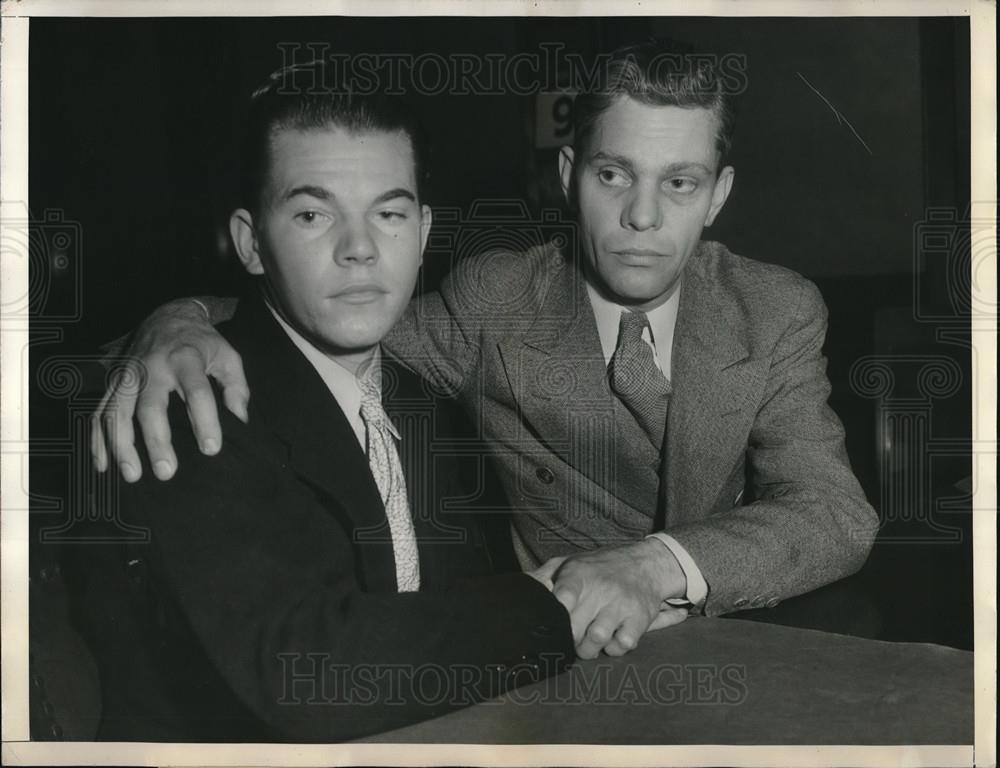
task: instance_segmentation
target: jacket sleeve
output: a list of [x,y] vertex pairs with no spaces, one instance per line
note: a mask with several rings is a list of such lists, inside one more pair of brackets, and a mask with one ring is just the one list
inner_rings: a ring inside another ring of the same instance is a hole
[[697,564],[710,588],[703,610],[709,615],[760,606],[815,589],[857,571],[868,557],[878,526],[878,519],[852,471],[845,451],[843,426],[826,402],[831,391],[822,350],[828,317],[821,296],[813,284],[803,279],[790,321],[773,349],[765,391],[750,429],[746,454],[747,490],[752,502],[667,531],[680,542]]
[[[187,301],[199,303],[205,311],[209,322],[215,325],[231,319],[235,313],[239,300],[235,297],[202,296],[176,300],[182,302]],[[100,347],[102,354],[101,362],[107,369],[128,351],[129,340],[135,329],[128,333],[104,344]]]
[[236,419],[224,414],[226,443],[215,457],[200,455],[177,400],[170,409],[180,469],[173,480],[161,484],[148,471],[136,486],[123,486],[123,499],[130,516],[144,520],[151,532],[150,555],[154,575],[184,616],[204,652],[236,695],[254,714],[285,738],[309,741],[344,740],[403,726],[501,693],[508,688],[562,671],[574,653],[567,613],[547,590],[527,575],[515,573],[457,585],[445,593],[369,593],[359,587],[350,536],[339,516],[320,503],[317,492],[283,466],[281,456]]

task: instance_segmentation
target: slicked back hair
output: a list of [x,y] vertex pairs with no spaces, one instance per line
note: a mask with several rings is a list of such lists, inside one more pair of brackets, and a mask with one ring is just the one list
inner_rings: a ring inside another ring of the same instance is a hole
[[353,91],[327,82],[329,71],[321,61],[285,67],[271,74],[266,82],[256,89],[251,97],[245,122],[241,156],[239,203],[256,216],[260,211],[261,197],[269,168],[272,138],[279,132],[287,130],[305,131],[338,128],[353,134],[378,133],[401,133],[408,137],[412,148],[418,200],[426,198],[429,175],[427,169],[427,142],[413,107],[401,96]]

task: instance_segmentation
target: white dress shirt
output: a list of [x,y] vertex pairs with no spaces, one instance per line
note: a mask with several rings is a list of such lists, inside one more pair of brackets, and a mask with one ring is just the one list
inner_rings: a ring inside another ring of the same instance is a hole
[[[363,451],[367,454],[367,429],[361,415],[362,392],[355,374],[319,350],[290,325],[268,304],[269,309],[282,328],[319,374],[349,422]],[[381,353],[377,346],[369,365],[376,366],[380,365]],[[396,440],[401,438],[390,421],[387,425]],[[379,376],[377,380],[381,385]]]
[[[646,313],[650,325],[643,331],[643,338],[652,350],[655,363],[667,379],[671,379],[671,366],[673,343],[681,289],[678,289],[665,303]],[[621,313],[629,309],[606,299],[588,282],[587,288],[597,327],[606,364],[610,363],[617,347]],[[682,545],[667,533],[659,531],[646,538],[658,538],[676,558],[685,576],[687,584],[686,594],[682,601],[699,607],[707,598],[708,586],[700,569]]]

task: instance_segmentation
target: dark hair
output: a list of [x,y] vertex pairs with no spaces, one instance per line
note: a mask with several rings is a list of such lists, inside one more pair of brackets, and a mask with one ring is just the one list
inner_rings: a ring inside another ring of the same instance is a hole
[[304,64],[287,66],[272,73],[266,82],[252,93],[244,123],[240,160],[239,204],[256,215],[270,160],[271,138],[278,132],[284,130],[306,130],[338,127],[353,133],[380,132],[401,132],[409,138],[413,152],[418,199],[426,198],[429,175],[427,171],[427,141],[411,104],[403,97],[377,93],[358,92],[328,80],[334,68],[326,68],[321,60]]
[[598,119],[620,96],[625,95],[645,105],[711,109],[718,120],[719,126],[715,145],[720,154],[720,168],[724,165],[731,148],[735,118],[732,94],[725,87],[714,56],[696,53],[691,47],[674,41],[651,39],[645,42],[620,47],[598,61],[595,81],[576,97],[574,105],[574,154],[581,159],[586,151]]

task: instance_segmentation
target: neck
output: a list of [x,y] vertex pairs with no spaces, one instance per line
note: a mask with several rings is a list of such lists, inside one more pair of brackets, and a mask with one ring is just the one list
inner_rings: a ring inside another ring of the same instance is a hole
[[373,360],[376,348],[374,347],[360,351],[340,351],[334,352],[322,347],[317,347],[331,360],[347,370],[353,375],[358,378],[362,377]]
[[651,299],[645,300],[640,300],[616,295],[605,286],[586,261],[585,259],[582,264],[582,272],[585,280],[602,298],[611,303],[619,305],[633,311],[649,312],[666,303],[679,289],[682,281],[680,276],[667,291]]
[[379,345],[358,349],[345,349],[331,346],[324,340],[313,335],[298,327],[293,318],[289,317],[283,310],[280,302],[276,302],[267,290],[264,294],[265,302],[274,314],[278,316],[284,324],[326,357],[339,365],[356,377],[363,376],[376,353]]

